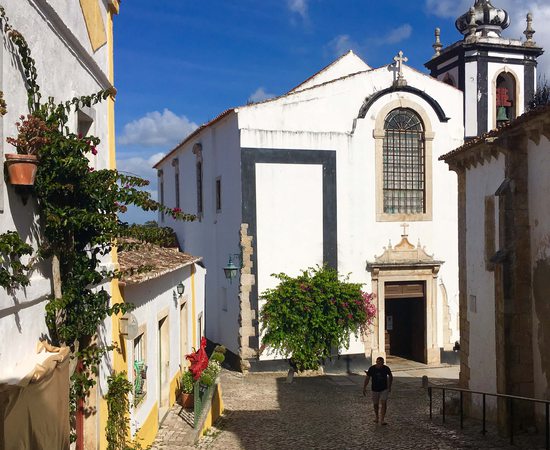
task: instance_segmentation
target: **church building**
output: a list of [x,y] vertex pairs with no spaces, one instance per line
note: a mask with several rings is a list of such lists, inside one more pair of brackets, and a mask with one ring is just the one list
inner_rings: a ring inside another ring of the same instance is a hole
[[[177,223],[168,216],[159,215],[161,225],[174,227],[184,251],[202,255],[206,270],[205,336],[211,341],[224,344],[244,370],[274,367],[282,362],[268,349],[261,352],[261,325],[258,321],[264,291],[277,285],[271,274],[283,272],[293,277],[309,267],[326,263],[376,295],[377,317],[370,334],[353,339],[348,348],[340,350],[347,365],[381,356],[394,355],[429,364],[445,361],[459,337],[459,259],[458,255],[457,178],[439,157],[462,145],[465,138],[493,128],[502,105],[508,117],[521,114],[534,87],[536,58],[541,51],[529,42],[518,43],[500,38],[500,32],[508,23],[508,15],[485,1],[478,1],[465,18],[457,20],[458,29],[466,34],[463,40],[443,49],[436,29],[435,56],[427,63],[431,76],[406,66],[407,59],[401,51],[383,67],[371,68],[351,51],[283,95],[266,101],[229,109],[199,128],[157,163],[160,202],[198,215],[194,223]],[[237,278],[226,279],[223,268],[234,265],[239,268]]]

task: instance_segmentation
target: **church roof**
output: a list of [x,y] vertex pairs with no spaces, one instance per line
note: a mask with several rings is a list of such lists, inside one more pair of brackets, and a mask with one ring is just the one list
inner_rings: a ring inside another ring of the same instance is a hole
[[292,89],[288,93],[300,91],[306,88],[310,88],[331,81],[362,71],[366,71],[372,69],[364,61],[351,50],[350,50],[338,58],[327,66],[320,70]]

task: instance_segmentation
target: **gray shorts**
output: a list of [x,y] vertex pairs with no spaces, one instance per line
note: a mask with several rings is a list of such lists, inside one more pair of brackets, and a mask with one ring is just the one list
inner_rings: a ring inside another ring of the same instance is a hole
[[372,391],[372,399],[374,404],[378,404],[380,402],[378,401],[386,402],[388,398],[389,394],[389,393],[388,389],[382,391],[376,392],[378,391]]

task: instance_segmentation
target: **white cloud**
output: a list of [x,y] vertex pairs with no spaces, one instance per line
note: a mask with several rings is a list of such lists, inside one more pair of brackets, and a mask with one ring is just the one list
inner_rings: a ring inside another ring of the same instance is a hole
[[407,39],[411,36],[412,32],[412,26],[409,24],[404,24],[394,29],[388,34],[384,40],[385,43],[392,44],[398,43]]
[[180,142],[185,137],[197,128],[197,124],[191,121],[185,116],[178,116],[168,109],[164,109],[162,113],[158,111],[149,112],[145,116],[126,124],[123,129],[122,135],[118,137],[117,144],[124,145],[134,145],[143,147],[164,146],[173,146]]
[[346,53],[350,50],[352,50],[356,53],[361,54],[360,47],[362,47],[347,34],[342,35],[338,35],[327,44],[328,49],[332,52],[334,56],[339,57]]
[[473,0],[426,0],[426,7],[428,11],[432,14],[440,17],[449,18],[457,18],[468,10],[474,4]]
[[294,13],[295,13],[299,14],[302,18],[306,19],[307,17],[308,7],[307,0],[287,0],[288,8]]
[[249,96],[248,101],[254,103],[261,102],[268,99],[275,97],[275,94],[267,93],[263,87],[259,87],[256,91]]

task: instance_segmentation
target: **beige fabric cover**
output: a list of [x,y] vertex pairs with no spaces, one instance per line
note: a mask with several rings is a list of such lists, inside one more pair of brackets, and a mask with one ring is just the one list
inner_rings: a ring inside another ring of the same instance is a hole
[[0,384],[0,449],[9,450],[62,450],[69,449],[69,351],[68,347],[58,348],[47,345],[41,345],[51,354],[41,363],[36,365],[34,370],[22,379],[17,385],[7,384]]

